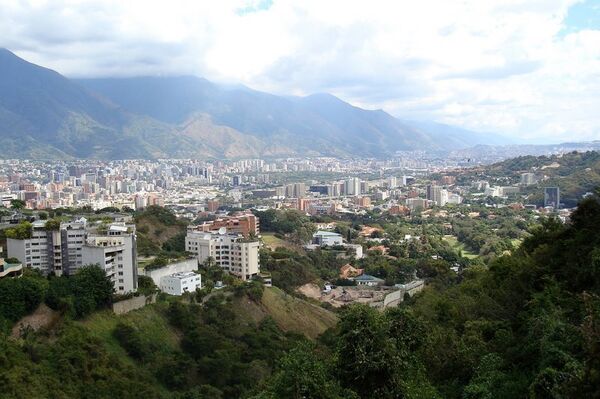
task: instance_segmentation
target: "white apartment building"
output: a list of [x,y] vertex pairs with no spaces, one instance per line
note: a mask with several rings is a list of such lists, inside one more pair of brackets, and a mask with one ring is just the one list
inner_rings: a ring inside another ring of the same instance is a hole
[[198,288],[202,288],[201,281],[201,275],[193,272],[181,272],[161,277],[160,282],[160,290],[168,294],[180,296],[187,292],[194,292]]
[[186,251],[196,254],[197,258],[200,263],[211,257],[215,260],[216,264],[232,274],[237,276],[244,280],[250,279],[260,272],[259,257],[259,250],[260,244],[257,240],[245,239],[239,234],[228,234],[225,228],[221,228],[218,232],[202,232],[188,231],[186,238]]
[[22,239],[7,239],[8,256],[17,258],[24,266],[40,270],[45,275],[53,273],[57,275],[72,275],[84,265],[97,264],[102,267],[114,283],[115,290],[119,295],[137,290],[137,260],[135,227],[119,223],[111,224],[105,233],[100,234],[89,229],[86,219],[82,218],[73,222],[63,222],[57,230],[51,230],[46,227],[46,221],[37,221],[32,224],[31,238]]
[[82,250],[86,234],[86,219],[82,218],[76,221],[67,223],[61,223],[59,230],[47,230],[46,221],[40,220],[32,223],[31,237],[23,240],[7,238],[7,248],[9,256],[19,259],[24,266],[40,270],[45,275],[53,273],[59,276],[63,274],[72,274],[83,265],[82,260]]
[[350,196],[357,196],[361,194],[361,182],[359,178],[354,177],[354,178],[347,179],[344,183],[344,187],[345,195]]
[[136,242],[135,234],[130,230],[132,228],[122,224],[113,224],[108,228],[107,235],[91,236],[87,238],[83,248],[83,264],[97,264],[102,268],[113,283],[115,292],[119,294],[124,294],[137,291],[137,265]]

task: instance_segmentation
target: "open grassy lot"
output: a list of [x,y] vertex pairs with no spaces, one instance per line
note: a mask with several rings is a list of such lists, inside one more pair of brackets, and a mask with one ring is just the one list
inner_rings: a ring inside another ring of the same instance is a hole
[[472,252],[468,249],[467,249],[463,243],[459,242],[457,238],[455,236],[451,235],[446,235],[442,238],[446,241],[447,241],[456,252],[462,251],[462,255],[467,258],[469,259],[473,259],[479,257],[479,255]]

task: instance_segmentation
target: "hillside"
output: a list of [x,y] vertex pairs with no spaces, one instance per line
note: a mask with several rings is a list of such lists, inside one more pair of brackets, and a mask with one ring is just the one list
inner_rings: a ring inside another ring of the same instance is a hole
[[298,155],[359,156],[386,156],[400,150],[428,149],[444,150],[468,147],[480,143],[496,143],[498,139],[488,135],[477,135],[440,125],[416,126],[398,119],[381,110],[366,110],[351,105],[329,94],[318,94],[305,97],[278,96],[241,87],[223,87],[197,77],[150,77],[71,80],[54,71],[29,63],[5,49],[0,49],[0,133],[1,157],[40,158],[91,158],[114,159],[174,157],[181,158],[213,158],[268,157]]
[[[337,317],[328,311],[296,298],[289,298],[282,292],[274,288],[265,290],[261,299],[256,302],[241,291],[236,291],[235,295],[216,293],[202,306],[184,303],[178,298],[170,298],[120,316],[109,310],[98,310],[78,321],[65,316],[50,328],[30,333],[25,340],[3,339],[0,348],[0,377],[3,381],[2,398],[58,397],[71,398],[186,398],[214,399],[245,397],[268,377],[285,351],[304,341],[303,334],[313,339],[337,322]],[[25,378],[29,384],[22,383]]]
[[135,222],[137,234],[138,253],[142,256],[155,256],[159,255],[163,252],[185,252],[185,246],[184,242],[187,224],[183,221],[177,219],[175,215],[166,208],[155,206],[150,206],[135,215]]
[[528,196],[528,202],[543,206],[543,187],[560,187],[561,202],[567,207],[574,207],[584,194],[593,192],[600,184],[600,152],[589,151],[587,152],[573,152],[562,155],[548,156],[524,156],[511,159],[492,165],[485,169],[493,176],[507,176],[517,183],[521,173],[532,172],[542,179],[537,184],[525,187],[523,191]]
[[237,302],[237,311],[240,317],[258,323],[262,322],[267,317],[271,317],[275,322],[279,328],[286,332],[293,332],[305,335],[309,338],[315,339],[329,328],[333,327],[337,321],[337,316],[332,312],[288,294],[275,287],[265,289],[261,302],[258,304],[247,298],[242,298]]

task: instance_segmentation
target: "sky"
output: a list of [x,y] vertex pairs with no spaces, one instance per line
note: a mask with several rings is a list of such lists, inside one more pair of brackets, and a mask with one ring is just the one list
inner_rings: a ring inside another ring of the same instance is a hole
[[534,142],[578,141],[600,139],[600,0],[421,0],[417,1],[393,0],[216,0],[210,1],[96,0],[36,0],[28,1],[0,0],[0,44],[27,60],[56,70],[69,77],[94,77],[160,75],[196,75],[221,83],[245,85],[255,89],[283,95],[305,95],[321,92],[331,93],[355,105],[370,109],[382,109],[402,119],[437,121],[481,132],[494,132]]

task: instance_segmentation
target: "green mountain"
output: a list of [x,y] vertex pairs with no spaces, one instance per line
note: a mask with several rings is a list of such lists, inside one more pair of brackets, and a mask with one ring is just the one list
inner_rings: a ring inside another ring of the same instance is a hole
[[[428,149],[441,150],[467,147],[479,143],[473,136],[439,129],[429,131],[401,121],[380,110],[370,111],[355,107],[329,94],[319,94],[301,98],[276,96],[242,87],[221,87],[198,77],[140,77],[136,78],[71,80],[54,71],[29,63],[5,49],[0,49],[0,138],[1,158],[109,158],[205,157],[232,158],[262,156],[315,155],[344,156],[384,156],[399,150]],[[481,143],[489,142],[489,137],[481,135]]]

